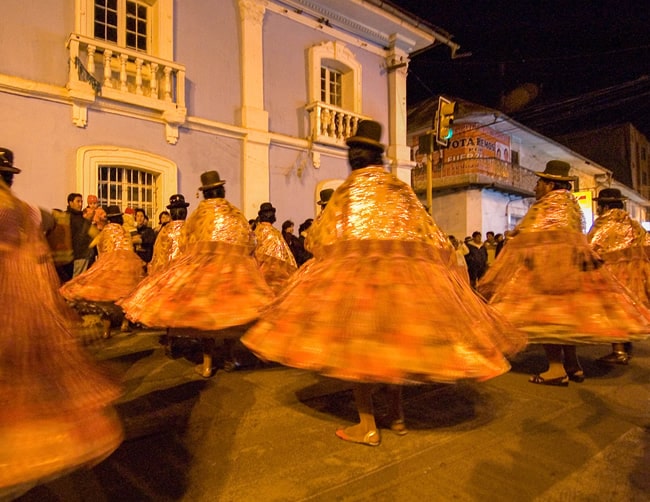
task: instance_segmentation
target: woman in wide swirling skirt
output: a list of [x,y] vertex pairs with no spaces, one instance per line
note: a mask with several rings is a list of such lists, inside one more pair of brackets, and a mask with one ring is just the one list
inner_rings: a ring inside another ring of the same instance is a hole
[[79,467],[100,461],[118,447],[123,437],[122,428],[111,404],[119,398],[121,391],[115,379],[93,361],[77,343],[75,332],[79,319],[58,293],[59,280],[46,242],[39,228],[40,213],[15,197],[0,178],[0,296],[3,305],[0,314],[0,498],[17,496],[35,484],[47,481]]
[[[308,231],[306,246],[315,257],[299,271],[273,305],[242,339],[243,343],[262,358],[360,384],[354,388],[361,423],[336,432],[342,439],[376,446],[380,441],[372,410],[371,392],[373,383],[404,384],[424,382],[453,382],[463,379],[485,380],[506,373],[510,367],[503,353],[515,353],[525,345],[524,339],[484,303],[449,266],[453,250],[447,238],[438,228],[410,188],[385,170],[381,164],[383,147],[377,140],[363,137],[358,131],[357,136],[349,139],[352,174],[335,192],[325,210]],[[399,390],[397,386],[391,429],[405,433]]]
[[61,293],[74,307],[80,314],[99,314],[102,318],[104,329],[103,338],[109,338],[113,318],[123,318],[123,311],[116,303],[129,294],[135,289],[144,276],[144,263],[134,251],[131,238],[127,230],[123,226],[122,214],[119,206],[110,206],[106,211],[106,216],[108,223],[104,226],[94,242],[97,246],[98,258],[96,262],[84,272],[66,283],[61,288]]

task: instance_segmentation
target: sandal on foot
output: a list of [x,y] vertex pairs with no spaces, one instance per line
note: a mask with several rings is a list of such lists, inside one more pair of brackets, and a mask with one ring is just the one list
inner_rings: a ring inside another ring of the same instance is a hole
[[402,436],[408,434],[408,430],[403,419],[395,419],[390,425],[390,430],[394,433],[400,436]]
[[565,375],[560,377],[548,379],[543,378],[540,374],[536,374],[529,379],[529,383],[538,384],[552,386],[558,386],[567,387],[569,384],[569,376]]
[[570,381],[577,382],[575,383],[580,383],[584,382],[585,378],[584,371],[582,370],[577,370],[571,372],[567,371],[567,375]]
[[362,444],[369,446],[379,446],[381,442],[378,430],[368,431],[361,440],[353,438],[347,434],[343,428],[336,430],[336,435],[341,439],[351,442]]

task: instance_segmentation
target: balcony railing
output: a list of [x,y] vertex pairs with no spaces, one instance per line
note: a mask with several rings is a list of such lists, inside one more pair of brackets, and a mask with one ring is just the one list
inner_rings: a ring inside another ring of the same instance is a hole
[[334,145],[345,146],[345,140],[356,132],[357,125],[361,120],[369,118],[332,105],[321,102],[315,102],[305,107],[310,115],[310,132],[309,136],[312,141]]
[[[433,165],[432,170],[432,187],[436,189],[475,185],[492,186],[497,189],[528,195],[532,194],[538,177],[531,171],[523,167],[496,158],[475,158],[473,159],[465,159]],[[412,186],[415,192],[426,192],[426,166],[418,166],[411,171],[412,181]]]
[[[168,61],[130,49],[117,46],[105,41],[72,34],[67,41],[67,47],[69,51],[69,74],[67,87],[76,105],[86,107],[98,97],[140,107],[159,112],[168,127],[168,141],[178,137],[177,131],[169,130],[170,125],[174,129],[185,121],[186,112],[185,99],[185,67],[172,61]],[[77,110],[72,118],[79,127],[86,127],[87,115],[85,108],[80,114]]]

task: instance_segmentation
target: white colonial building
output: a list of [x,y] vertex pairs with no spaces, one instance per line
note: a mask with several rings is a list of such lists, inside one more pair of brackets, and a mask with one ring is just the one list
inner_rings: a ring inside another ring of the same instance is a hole
[[21,198],[46,208],[65,207],[67,193],[98,194],[101,203],[145,208],[152,219],[166,204],[170,195],[180,191],[196,207],[200,174],[215,168],[226,181],[227,198],[253,218],[261,202],[271,201],[278,210],[278,218],[299,221],[314,216],[319,191],[341,181],[349,174],[344,139],[352,134],[360,118],[371,118],[383,124],[388,161],[392,170],[408,182],[412,165],[406,131],[406,71],[410,53],[435,44],[447,45],[453,54],[458,48],[447,35],[380,0],[52,0],[37,2],[4,0],[0,40],[4,55],[0,60],[1,145],[14,151],[16,165],[24,171],[16,178],[14,189]]

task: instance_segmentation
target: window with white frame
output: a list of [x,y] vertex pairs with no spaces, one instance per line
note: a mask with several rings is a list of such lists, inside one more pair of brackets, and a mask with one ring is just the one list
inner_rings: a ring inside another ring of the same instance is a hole
[[75,0],[76,7],[75,26],[75,32],[83,36],[107,41],[121,47],[132,49],[164,59],[173,61],[173,6],[174,0]]
[[117,205],[123,210],[129,207],[142,207],[151,218],[158,213],[173,194],[177,193],[177,166],[171,160],[149,153],[131,149],[100,145],[80,148],[77,153],[77,191],[85,196],[92,194],[97,195],[100,205]]
[[342,74],[341,72],[327,66],[321,66],[321,101],[325,103],[340,107],[342,106]]
[[358,122],[365,118],[361,113],[361,66],[352,52],[343,43],[336,41],[329,41],[311,47],[308,52],[309,78],[309,101],[305,109],[309,114],[310,128],[309,135],[312,141],[345,147],[345,139],[354,134]]
[[343,43],[336,41],[331,41],[310,47],[308,52],[309,66],[309,98],[311,103],[318,101],[342,108],[353,113],[361,114],[361,65],[353,54]]
[[94,37],[115,43],[120,46],[135,49],[146,53],[149,45],[148,40],[149,35],[148,22],[150,17],[148,4],[142,1],[134,0],[95,0],[94,13]]

